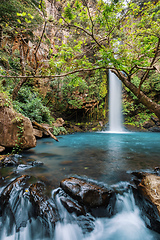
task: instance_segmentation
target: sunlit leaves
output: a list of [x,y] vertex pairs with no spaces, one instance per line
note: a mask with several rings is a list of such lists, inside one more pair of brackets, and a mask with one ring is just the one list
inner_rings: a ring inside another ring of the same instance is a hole
[[129,73],[132,68],[136,65],[144,67],[150,65],[151,60],[154,56],[155,49],[157,44],[160,31],[160,21],[158,17],[159,15],[159,3],[155,4],[149,2],[140,7],[139,5],[130,1],[127,6],[126,1],[117,1],[113,3],[113,1],[106,3],[101,0],[97,1],[97,5],[91,8],[82,1],[76,1],[67,3],[62,14],[62,18],[59,19],[59,24],[64,27],[68,27],[70,34],[65,44],[63,44],[57,49],[58,53],[57,58],[53,57],[52,62],[58,62],[54,66],[54,71],[57,69],[62,72],[73,71],[79,68],[93,68],[97,66],[108,67],[113,67],[119,70]]
[[64,10],[64,17],[70,20],[74,19],[73,18],[72,10],[70,6],[71,5],[67,6]]
[[20,17],[26,16],[26,12],[21,12],[23,13],[17,13],[17,16],[22,16]]

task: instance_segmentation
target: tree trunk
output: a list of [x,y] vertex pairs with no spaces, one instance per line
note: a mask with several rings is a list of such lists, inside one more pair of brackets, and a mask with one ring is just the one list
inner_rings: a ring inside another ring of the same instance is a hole
[[139,102],[140,102],[148,109],[152,112],[156,114],[155,115],[159,118],[160,121],[160,104],[158,104],[155,102],[154,102],[141,91],[139,91],[139,90],[134,84],[129,81],[128,77],[127,77],[121,72],[114,70],[112,70],[119,78],[126,87],[129,88],[130,91],[138,98]]
[[12,99],[13,101],[17,98],[18,94],[19,91],[23,84],[28,81],[28,78],[22,78],[14,88],[12,94]]
[[[22,76],[26,75],[25,74],[25,66],[24,51],[23,46],[21,41],[20,39],[19,45],[20,57],[20,61]],[[24,78],[24,79],[22,78],[14,88],[12,94],[12,100],[14,101],[18,95],[18,93],[23,84],[27,81],[28,81],[28,78]]]

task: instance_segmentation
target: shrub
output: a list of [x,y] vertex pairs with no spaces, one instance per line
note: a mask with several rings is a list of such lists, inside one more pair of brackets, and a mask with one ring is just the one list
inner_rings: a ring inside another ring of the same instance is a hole
[[38,95],[37,93],[33,93],[30,87],[26,86],[24,87],[22,87],[19,92],[16,101],[13,102],[13,106],[15,110],[21,113],[25,116],[31,118],[29,119],[34,120],[40,123],[45,122],[46,122],[50,123],[51,119],[50,113],[49,109],[45,106],[43,105],[42,100]]

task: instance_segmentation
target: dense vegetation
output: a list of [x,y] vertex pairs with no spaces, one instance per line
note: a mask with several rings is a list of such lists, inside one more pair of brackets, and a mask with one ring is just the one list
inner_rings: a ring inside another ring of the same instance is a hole
[[[107,114],[108,90],[108,69],[111,69],[120,79],[124,83],[123,98],[123,112],[127,123],[141,126],[155,114],[159,117],[160,101],[160,77],[159,70],[160,38],[159,34],[160,18],[160,6],[158,1],[150,2],[149,1],[131,2],[127,5],[122,1],[111,1],[107,4],[102,1],[54,1],[57,17],[54,19],[46,13],[45,1],[28,0],[22,1],[10,1],[1,1],[0,6],[0,74],[5,76],[9,74],[10,78],[5,78],[1,77],[0,91],[6,91],[10,98],[16,110],[38,122],[50,122],[54,121],[53,117],[62,117],[66,119],[77,121],[96,120],[106,119]],[[54,28],[60,34],[51,39],[48,33],[50,28]],[[52,76],[44,78],[40,76]],[[53,39],[56,44],[53,45]],[[25,76],[20,78],[17,76]]]

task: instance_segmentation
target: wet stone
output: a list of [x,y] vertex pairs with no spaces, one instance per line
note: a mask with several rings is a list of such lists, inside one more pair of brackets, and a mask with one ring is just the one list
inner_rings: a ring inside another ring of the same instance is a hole
[[58,196],[62,204],[66,209],[69,213],[74,213],[78,216],[82,215],[86,215],[86,211],[85,211],[84,207],[79,204],[78,201],[77,201],[73,199],[61,189],[59,189],[58,194]]
[[78,216],[76,220],[76,221],[81,228],[84,234],[87,234],[85,233],[90,232],[94,230],[95,226],[95,218],[88,213],[84,216],[85,215],[82,215]]
[[41,182],[37,182],[37,183],[30,185],[29,190],[30,196],[30,200],[34,207],[35,215],[41,217],[41,218],[48,228],[49,228],[51,222],[54,225],[59,219],[58,211],[53,200],[51,199],[48,200],[47,198],[43,193],[45,189],[45,184]]
[[99,186],[94,183],[91,183],[84,180],[78,179],[80,178],[70,177],[72,178],[67,178],[61,181],[60,184],[61,188],[73,198],[78,200],[81,203],[90,207],[107,206],[108,206],[109,202],[110,202],[110,198],[114,196],[116,194],[110,189],[108,189],[104,187]]
[[21,156],[17,154],[13,155],[6,157],[2,160],[2,166],[17,166],[19,162],[19,159]]
[[142,212],[142,216],[147,226],[151,229],[159,233],[160,233],[160,176],[159,176],[152,174],[146,173],[137,186],[137,189],[133,189],[134,194],[137,205],[139,206]]
[[43,166],[43,163],[40,161],[33,161],[32,164],[32,166],[36,167]]
[[17,178],[6,186],[2,192],[0,198],[1,205],[2,203],[3,205],[8,203],[9,200],[14,191],[16,192],[20,191],[25,188],[25,186],[27,182],[30,177],[27,175],[23,175]]

